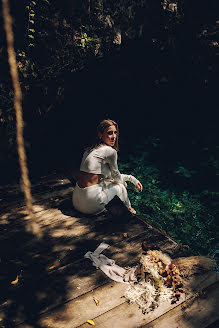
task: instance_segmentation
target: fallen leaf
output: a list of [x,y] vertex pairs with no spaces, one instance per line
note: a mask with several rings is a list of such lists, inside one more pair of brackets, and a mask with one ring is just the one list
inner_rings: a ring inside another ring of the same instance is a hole
[[54,264],[53,266],[49,267],[49,271],[50,270],[56,267],[55,266]]
[[87,322],[91,325],[95,325],[94,321],[92,320],[87,320]]
[[13,285],[18,283],[18,275],[15,280],[10,283]]
[[98,299],[93,296],[93,299],[96,305],[98,306],[100,302]]
[[123,233],[123,235],[125,238],[129,235],[127,233]]

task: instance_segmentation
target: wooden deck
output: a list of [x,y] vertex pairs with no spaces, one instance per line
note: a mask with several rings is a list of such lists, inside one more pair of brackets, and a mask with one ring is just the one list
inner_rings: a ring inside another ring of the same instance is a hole
[[[85,328],[91,326],[85,321],[93,319],[96,327],[103,328],[135,328],[139,327],[156,328],[196,328],[217,327],[219,316],[218,306],[219,300],[218,275],[214,272],[192,277],[187,283],[191,291],[176,304],[163,303],[154,311],[144,315],[136,304],[128,304],[123,296],[127,285],[112,281],[100,271],[93,267],[91,261],[83,257],[88,250],[92,251],[103,241],[111,246],[104,251],[105,255],[115,260],[118,265],[125,267],[137,264],[141,254],[141,245],[142,241],[154,242],[162,251],[167,251],[176,256],[177,243],[173,240],[137,216],[125,213],[118,218],[106,216],[84,217],[74,210],[71,204],[72,187],[68,180],[54,175],[43,178],[33,186],[34,204],[34,209],[43,233],[42,240],[35,239],[25,228],[27,219],[22,196],[17,186],[0,187],[1,234],[0,239],[0,287],[1,291],[0,300],[0,327],[39,328],[49,327],[54,328],[72,328],[81,327]],[[19,282],[11,284],[17,277]]]

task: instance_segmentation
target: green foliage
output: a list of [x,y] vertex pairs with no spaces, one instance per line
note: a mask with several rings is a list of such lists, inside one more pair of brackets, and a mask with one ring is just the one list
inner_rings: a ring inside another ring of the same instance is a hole
[[[37,75],[34,62],[32,61],[30,57],[28,57],[24,51],[19,51],[17,52],[18,64],[18,68],[24,79],[25,78],[36,78],[37,76]],[[31,43],[30,42],[29,47],[30,47],[35,45]],[[33,38],[32,35],[31,38]]]
[[100,39],[98,38],[92,37],[88,37],[87,33],[82,31],[79,34],[79,32],[75,35],[76,45],[79,47],[92,49],[95,55],[97,54],[97,45],[100,44]]
[[176,174],[178,174],[187,178],[191,178],[193,176],[191,175],[195,173],[195,171],[194,170],[190,170],[184,167],[179,165],[175,171],[173,172]]
[[[196,254],[208,254],[213,252],[219,246],[216,242],[216,212],[215,207],[219,205],[219,193],[214,194],[214,198],[216,203],[212,208],[211,203],[204,201],[204,197],[206,197],[210,194],[213,195],[211,191],[196,192],[189,190],[189,185],[182,191],[177,190],[174,186],[171,185],[171,180],[163,183],[164,177],[161,172],[159,160],[155,162],[150,161],[150,156],[148,151],[151,147],[156,149],[161,142],[159,138],[149,137],[139,148],[134,155],[130,155],[127,161],[120,164],[120,170],[127,174],[131,174],[140,180],[143,186],[143,191],[138,193],[130,186],[129,194],[131,203],[136,210],[138,214],[142,215],[149,221],[159,228],[165,231],[179,242],[190,246]],[[182,175],[188,179],[192,179],[192,169],[181,166],[177,170],[172,170],[172,175]],[[196,169],[200,169],[202,162]]]
[[27,7],[26,5],[27,17],[28,15],[27,22],[27,39],[28,49],[29,47],[33,47],[35,46],[33,42],[35,30],[33,27],[35,24],[35,10],[36,2],[34,1],[29,1],[29,5]]

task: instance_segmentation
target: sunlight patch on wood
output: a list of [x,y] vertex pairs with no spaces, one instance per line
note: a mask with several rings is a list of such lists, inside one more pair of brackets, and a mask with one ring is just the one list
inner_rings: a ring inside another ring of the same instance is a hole
[[53,250],[53,252],[57,253],[55,252],[68,251],[74,251],[76,250],[76,246],[72,245],[54,245]]
[[50,235],[55,238],[59,237],[63,237],[63,234],[66,237],[73,237],[89,233],[90,228],[88,227],[90,226],[81,225],[79,226],[73,228],[75,229],[71,230],[63,230],[63,227],[62,227],[58,229],[53,228],[53,231],[51,231]]
[[64,184],[68,184],[69,182],[69,180],[67,179],[58,179],[57,182],[58,185],[62,184],[60,185]]

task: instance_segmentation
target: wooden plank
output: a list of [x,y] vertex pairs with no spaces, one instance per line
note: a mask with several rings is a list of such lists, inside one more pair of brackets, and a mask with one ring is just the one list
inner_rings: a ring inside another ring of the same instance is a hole
[[219,319],[215,321],[206,327],[204,328],[218,328],[219,326]]
[[[32,294],[39,293],[42,299],[42,302],[38,301],[38,306],[41,308],[40,313],[47,312],[56,306],[74,300],[80,296],[110,281],[108,277],[103,274],[100,270],[96,270],[92,265],[90,260],[82,258],[80,260],[72,264],[54,271],[43,277],[24,277],[24,286],[20,286],[17,292],[21,295],[22,289],[30,291],[34,289]],[[114,259],[118,265],[125,267],[126,266],[132,266],[137,263],[141,254],[141,242],[150,235],[147,233],[143,233],[129,240],[123,239],[116,245],[114,245],[103,253]],[[15,317],[14,320],[18,323],[21,321]],[[164,244],[163,238],[161,238],[160,243]],[[166,242],[170,245],[170,241],[166,238]],[[93,250],[95,249],[89,248],[86,250]],[[153,234],[151,229],[149,233]],[[159,244],[159,237],[158,242]]]
[[[136,304],[129,304],[126,302],[106,312],[101,315],[96,317],[94,316],[90,318],[95,322],[95,326],[101,328],[115,328],[119,327],[122,328],[153,327],[152,322],[166,313],[170,313],[174,309],[187,304],[190,298],[191,299],[193,294],[188,295],[186,300],[182,296],[177,305],[175,304],[171,304],[167,300],[160,304],[160,306],[153,311],[147,314],[143,315],[141,311]],[[196,281],[197,286],[198,284],[201,291],[205,288],[202,286],[212,286],[213,291],[216,285],[218,289],[218,282],[213,288],[212,284],[216,282],[215,281],[216,277],[214,273],[209,274],[209,279],[207,279],[202,276],[196,277],[195,281]],[[211,303],[213,304],[214,312],[216,309],[214,302],[212,303],[212,298],[211,297],[206,300],[211,308]],[[85,322],[85,323],[79,326],[82,328],[88,328],[89,324]],[[177,325],[168,325],[168,327],[175,328],[181,327]],[[200,285],[200,281],[205,281],[205,283]],[[161,325],[155,328],[163,328],[163,326]],[[192,326],[186,326],[186,328],[192,328]],[[64,326],[60,326],[60,328],[64,328]],[[193,326],[196,327],[198,328],[200,326]],[[217,299],[217,305],[218,303],[218,297]],[[216,294],[218,295],[218,290]]]
[[[68,198],[69,199],[71,198],[74,187],[69,183],[60,181],[56,181],[49,187],[45,188],[44,186],[42,190],[39,189],[34,192],[32,189],[32,194],[33,204],[43,204],[48,207],[49,204],[52,208],[55,203],[51,200],[59,199],[59,200],[64,198],[64,199]],[[26,205],[23,194],[22,192],[18,198],[16,194],[15,193],[14,195],[12,190],[10,197],[1,194],[0,203],[0,212],[2,215],[13,211],[25,209]]]
[[[151,239],[156,240],[161,244],[164,239],[166,245],[166,237],[145,223],[128,214],[127,216],[114,220],[104,216],[100,216],[92,218],[82,217],[72,217],[64,214],[58,209],[50,209],[36,213],[37,221],[49,241],[50,251],[49,262],[52,262],[52,254],[54,253],[56,258],[62,259],[59,266],[67,265],[69,260],[72,262],[83,256],[88,249],[95,249],[102,240],[113,245],[123,240],[127,241],[131,238],[140,234],[145,231],[148,231],[147,236],[147,240]],[[4,217],[1,223],[4,223],[4,233],[0,237],[0,243],[5,245],[10,243],[10,240],[15,238],[16,233],[20,231],[20,226],[16,223],[29,217],[22,217],[23,213],[20,213],[17,219],[12,216],[12,220],[16,221],[14,225],[10,224],[10,217]],[[21,241],[20,246],[18,240],[17,241],[16,253],[27,252],[31,246],[33,254],[39,255],[45,252],[45,248],[34,247],[36,240],[32,239],[27,243]],[[5,251],[7,251],[7,247],[5,247]]]
[[[158,308],[154,311],[147,314],[143,315],[141,311],[136,304],[127,304],[123,296],[128,285],[112,282],[110,282],[103,286],[95,289],[90,292],[85,294],[71,302],[68,302],[57,308],[51,312],[43,315],[36,324],[46,327],[57,328],[55,327],[63,328],[90,327],[86,322],[88,319],[92,319],[95,323],[96,327],[103,327],[107,328],[114,327],[128,328],[147,327],[154,327],[159,328],[168,327],[163,325],[153,326],[153,324],[158,322],[167,316],[169,318],[172,312],[175,319],[175,313],[179,313],[183,309],[189,309],[188,304],[193,304],[194,302],[191,294],[187,296],[187,301],[184,297],[175,305],[165,302]],[[204,286],[210,283],[210,290],[217,290],[214,305],[217,305],[218,295],[218,284],[211,284],[215,278],[215,274],[207,281],[206,279]],[[209,297],[205,301],[205,307],[212,308],[209,305],[209,299],[212,299],[209,289],[207,290],[203,287]],[[168,326],[169,327],[177,328],[182,326],[173,325],[173,323]],[[26,323],[19,325],[20,328],[27,328]],[[217,318],[217,315],[213,315],[211,322]],[[100,302],[99,305],[96,305],[94,298]],[[199,277],[198,282],[202,281],[204,277]],[[182,328],[189,328],[194,327],[189,325]],[[213,306],[212,313],[217,308]]]
[[[62,189],[55,187],[55,191],[47,194],[38,193],[35,199],[39,204],[35,205],[37,219],[45,233],[43,239],[38,242],[32,239],[27,243],[22,240],[20,245],[17,241],[17,234],[20,230],[19,222],[26,220],[24,207],[16,207],[15,202],[12,208],[5,212],[3,227],[7,227],[8,219],[8,229],[0,241],[6,246],[6,240],[9,246],[16,239],[16,249],[11,248],[15,257],[22,259],[22,254],[30,254],[33,259],[33,264],[24,259],[24,270],[19,280],[19,284],[14,287],[9,285],[9,294],[8,304],[16,310],[16,304],[25,310],[15,311],[10,313],[13,324],[18,324],[30,317],[27,310],[30,300],[35,304],[34,311],[30,316],[35,316],[36,320],[44,313],[44,319],[53,320],[54,324],[57,320],[47,313],[53,309],[53,316],[62,316],[62,311],[56,312],[55,307],[65,308],[68,303],[68,317],[75,307],[79,310],[80,306],[86,303],[86,315],[90,314],[100,316],[111,309],[118,308],[124,301],[121,297],[123,293],[123,287],[115,287],[119,285],[114,283],[112,291],[110,286],[112,283],[101,271],[94,268],[89,260],[85,260],[83,256],[87,250],[93,251],[103,240],[113,246],[103,252],[109,257],[114,259],[119,266],[132,266],[137,263],[141,254],[141,241],[153,242],[164,251],[168,248],[174,248],[177,244],[170,238],[148,224],[137,219],[129,214],[116,219],[101,216],[95,217],[76,217],[73,209],[69,208],[63,210],[59,204],[59,200],[68,197],[72,192],[72,188]],[[89,293],[94,289],[99,297],[103,298],[108,292],[111,296],[111,301],[96,308],[95,302],[93,305],[96,310],[88,311],[91,300]],[[51,198],[58,196],[58,202],[53,203],[54,208],[45,209],[51,206]],[[86,318],[81,316],[76,323],[78,325],[82,324]],[[32,268],[34,263],[36,269],[36,274]],[[84,302],[75,302],[82,298]],[[54,270],[49,269],[55,264]],[[85,294],[89,295],[86,299]]]
[[[61,188],[56,188],[46,193],[43,193],[33,194],[33,205],[35,205],[40,206],[38,205],[44,206],[44,208],[49,206],[52,207],[52,205],[56,205],[58,204],[53,201],[55,200],[59,201],[64,198],[65,199],[72,195],[73,190],[73,186],[61,186]],[[4,205],[0,206],[0,208],[1,216],[10,215],[14,213],[24,213],[25,209],[26,208],[24,199],[19,199],[21,200],[10,202],[8,202]],[[37,207],[34,207],[34,211],[38,212],[39,211]]]
[[[68,185],[70,184],[70,180],[65,177],[62,176],[57,174],[54,174],[54,175],[41,178],[31,186],[32,193],[44,193],[49,190],[62,185]],[[0,186],[0,193],[4,198],[2,199],[3,203],[7,201],[8,202],[10,202],[19,198],[23,198],[23,192],[22,192],[20,184],[8,184],[10,185],[6,185]]]
[[[93,317],[93,315],[98,316],[125,302],[125,300],[123,296],[126,289],[127,289],[127,284],[117,283],[113,282],[107,284],[88,293],[78,298],[73,301],[63,305],[48,315],[42,317],[37,323],[44,327],[59,328],[63,327],[68,328],[72,328],[77,327]],[[95,300],[100,303],[96,306]]]
[[186,328],[205,328],[213,323],[219,319],[219,313],[218,309],[219,299],[219,281],[218,283],[213,284],[206,288],[202,294],[194,299],[191,299],[184,303],[179,305],[172,310],[166,313],[157,319],[141,327],[144,328],[167,328],[171,327]]

